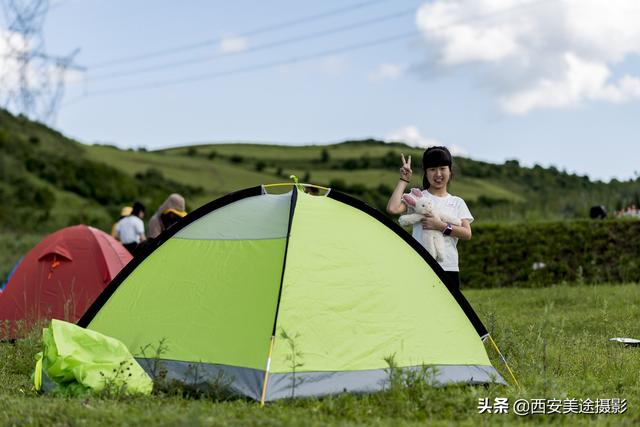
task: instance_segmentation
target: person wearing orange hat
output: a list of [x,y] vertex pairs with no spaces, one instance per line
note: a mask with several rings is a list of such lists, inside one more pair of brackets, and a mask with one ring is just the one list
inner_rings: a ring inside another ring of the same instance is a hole
[[172,193],[161,205],[151,218],[148,224],[149,227],[148,238],[155,238],[172,225],[183,217],[186,216],[185,201],[184,197],[176,193]]
[[121,213],[119,219],[112,225],[111,236],[119,240],[118,238],[117,227],[119,221],[126,217],[130,215],[132,211],[132,207],[130,206],[126,206],[121,209]]

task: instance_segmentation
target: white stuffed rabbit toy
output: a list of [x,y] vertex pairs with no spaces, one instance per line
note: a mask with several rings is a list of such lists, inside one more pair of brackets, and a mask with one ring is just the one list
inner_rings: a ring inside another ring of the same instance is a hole
[[[432,201],[423,195],[422,191],[416,188],[412,188],[411,194],[403,195],[403,199],[407,205],[413,208],[413,213],[400,216],[399,221],[400,225],[407,226],[420,222],[428,215],[438,218],[444,222],[460,226],[462,221],[458,218],[450,217],[437,211]],[[422,230],[424,246],[431,255],[439,262],[444,261],[445,247],[445,242],[443,233],[438,230]]]

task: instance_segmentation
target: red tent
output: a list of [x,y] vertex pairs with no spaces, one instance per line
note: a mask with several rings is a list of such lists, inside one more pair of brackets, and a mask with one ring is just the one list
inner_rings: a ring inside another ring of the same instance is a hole
[[9,330],[1,334],[14,339],[19,330],[30,328],[37,320],[55,318],[75,322],[80,318],[107,285],[132,258],[128,251],[117,241],[107,234],[97,229],[84,225],[77,225],[60,230],[48,236],[27,253],[0,294],[0,329],[9,320]]

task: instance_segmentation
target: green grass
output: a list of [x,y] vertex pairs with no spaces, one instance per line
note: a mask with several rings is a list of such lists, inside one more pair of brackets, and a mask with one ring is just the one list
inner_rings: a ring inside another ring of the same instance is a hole
[[526,200],[522,193],[523,188],[518,191],[507,188],[502,184],[496,183],[490,180],[464,177],[454,177],[449,186],[449,191],[453,194],[458,195],[467,201],[475,201],[481,196],[489,197],[495,199],[503,199],[512,202],[523,202]]
[[124,151],[102,146],[88,146],[86,151],[90,159],[106,163],[132,176],[152,168],[160,170],[164,176],[180,183],[195,186],[201,186],[204,190],[204,194],[188,202],[191,207],[196,208],[227,193],[260,184],[283,181],[271,174],[256,172],[249,164],[244,167],[232,164],[222,159],[211,160],[204,157],[194,157],[147,152]]
[[[204,188],[204,193],[188,203],[195,208],[227,193],[251,186],[289,181],[288,176],[295,173],[301,180],[309,172],[311,183],[328,185],[332,180],[342,180],[348,185],[361,184],[368,188],[377,188],[381,183],[393,188],[397,182],[397,170],[368,168],[352,170],[328,169],[326,165],[309,163],[320,158],[323,146],[290,147],[286,146],[251,144],[221,144],[192,147],[196,149],[197,155],[187,157],[188,148],[179,148],[158,152],[143,152],[119,150],[106,146],[84,146],[89,159],[106,163],[132,175],[153,168],[160,170],[164,176],[181,183]],[[524,201],[522,195],[500,183],[474,178],[458,177],[452,182],[451,193],[470,201],[478,200],[479,195],[516,202]],[[327,147],[332,159],[359,159],[365,153],[373,158],[383,156],[390,151],[397,151],[399,160],[400,147],[388,146],[335,145]],[[275,165],[267,166],[261,173],[254,170],[257,161],[271,162],[282,165],[282,177],[277,176]],[[238,164],[231,163],[227,158],[234,155],[242,156],[244,160]],[[207,156],[212,150],[224,157],[211,160]],[[421,187],[420,177],[416,174],[412,184]],[[420,150],[415,150],[416,160],[421,154]]]
[[[389,145],[349,144],[292,146],[267,144],[210,144],[205,145],[193,146],[199,153],[207,155],[213,151],[220,155],[226,156],[239,155],[249,159],[274,160],[288,160],[311,161],[320,159],[322,151],[326,148],[331,159],[344,160],[354,158],[359,158],[365,154],[371,157],[382,157],[391,151],[396,153],[399,160],[401,152],[407,155],[412,155],[412,164],[419,165],[424,150],[406,147],[400,147]],[[169,154],[185,154],[189,150],[188,146],[166,150]]]
[[97,202],[93,200],[84,198],[74,193],[68,191],[64,191],[52,185],[46,181],[31,175],[29,178],[52,191],[55,196],[55,203],[50,213],[51,218],[50,222],[51,226],[54,230],[68,226],[86,223],[95,227],[106,229],[112,220],[106,209]]
[[[33,339],[12,344],[0,344],[0,360],[6,361],[0,368],[0,425],[212,425],[399,425],[508,425],[525,423],[576,425],[634,425],[640,422],[640,348],[627,348],[607,340],[612,336],[640,337],[638,310],[640,303],[639,284],[614,285],[604,284],[597,286],[570,287],[566,285],[540,289],[502,289],[465,291],[466,295],[494,336],[522,385],[522,389],[509,386],[431,388],[419,382],[382,393],[361,396],[345,395],[326,398],[275,402],[261,409],[257,403],[238,400],[224,402],[168,395],[118,399],[36,396],[30,390],[31,357],[38,347]],[[624,398],[629,402],[627,412],[621,415],[537,415],[526,417],[478,414],[478,398],[508,397],[512,403],[517,398],[575,399]],[[487,347],[495,367],[509,380],[506,371],[493,350]]]

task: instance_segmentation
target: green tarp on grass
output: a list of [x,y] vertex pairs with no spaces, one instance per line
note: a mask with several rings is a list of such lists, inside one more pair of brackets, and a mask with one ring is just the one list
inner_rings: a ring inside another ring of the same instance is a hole
[[54,319],[48,328],[43,329],[43,352],[39,353],[34,374],[34,386],[37,391],[66,391],[73,393],[109,391],[121,394],[150,394],[153,386],[151,379],[136,361],[123,343],[111,337],[59,320]]

